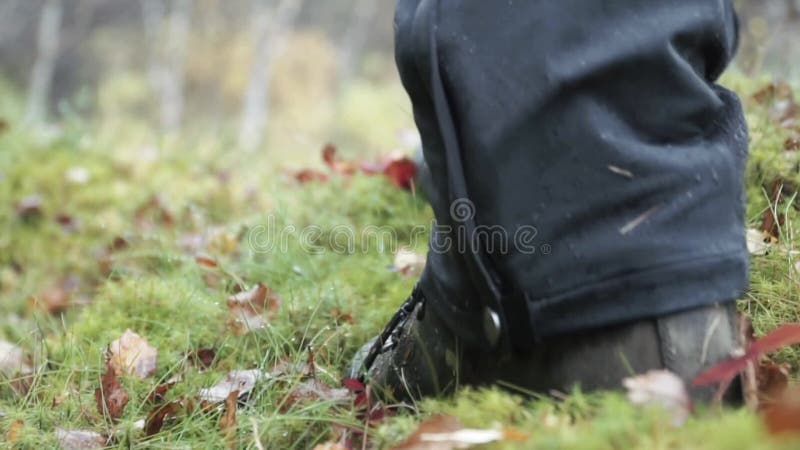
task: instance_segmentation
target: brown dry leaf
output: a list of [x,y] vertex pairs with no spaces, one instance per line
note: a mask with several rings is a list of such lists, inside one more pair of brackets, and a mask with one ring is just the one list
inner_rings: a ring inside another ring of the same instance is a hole
[[108,352],[109,364],[115,370],[118,375],[127,374],[135,375],[142,380],[155,374],[158,350],[150,345],[147,340],[129,329],[127,329],[120,338],[114,341],[109,345]]
[[24,220],[28,220],[40,217],[43,215],[42,200],[39,195],[30,195],[32,196],[25,197],[19,200],[15,205],[16,212],[19,218]]
[[216,358],[216,350],[213,348],[201,348],[187,353],[187,359],[189,362],[202,369],[207,369],[211,367]]
[[239,392],[237,391],[231,391],[225,401],[225,406],[223,415],[220,420],[219,426],[221,431],[225,437],[229,448],[236,448],[235,441],[235,432],[237,424],[236,412],[237,412]]
[[201,400],[213,404],[217,404],[225,401],[232,392],[237,391],[239,397],[246,397],[254,388],[257,382],[266,376],[260,369],[253,369],[251,370],[238,370],[229,372],[225,378],[210,388],[199,389],[198,395]]
[[652,405],[662,407],[671,415],[673,426],[682,426],[690,416],[692,408],[691,402],[685,384],[681,378],[671,372],[663,370],[654,370],[638,376],[627,378],[622,383],[628,391],[628,400],[635,405],[648,406]]
[[41,309],[51,314],[57,314],[63,312],[73,304],[72,299],[73,294],[77,290],[80,283],[77,277],[69,276],[62,279],[45,289],[35,296],[29,297],[29,303],[32,308]]
[[124,389],[121,384],[114,369],[108,364],[105,372],[101,378],[101,387],[95,390],[95,398],[98,410],[102,414],[108,414],[109,417],[115,420],[120,418],[130,398],[128,394]]
[[424,268],[426,263],[426,256],[415,252],[407,247],[402,247],[397,252],[394,259],[394,270],[408,277],[419,276]]
[[168,418],[176,416],[184,407],[180,401],[176,401],[168,404],[159,406],[152,410],[145,421],[144,428],[146,436],[152,436],[160,432],[163,427],[164,421]]
[[227,299],[227,304],[230,311],[234,316],[232,327],[237,334],[244,334],[251,331],[264,328],[267,324],[277,313],[280,307],[281,301],[277,294],[270,288],[261,283],[259,283],[249,290],[241,292],[232,296]]
[[476,445],[486,444],[499,441],[516,441],[521,442],[529,439],[527,434],[511,429],[506,430],[484,429],[465,429],[459,420],[451,416],[443,415],[437,415],[420,423],[417,430],[402,443],[392,448],[394,450],[446,450],[470,448]]
[[789,374],[790,366],[787,364],[777,364],[769,360],[761,362],[758,368],[758,398],[759,408],[763,409],[768,407],[783,397],[789,386]]
[[767,429],[772,435],[791,434],[796,434],[800,433],[800,390],[796,388],[786,392],[775,402],[762,410],[762,418]]
[[173,214],[168,210],[162,197],[156,194],[152,196],[134,212],[134,222],[139,230],[152,230],[159,226],[170,227],[174,225],[175,221]]
[[15,419],[9,426],[6,435],[6,443],[12,444],[16,442],[20,439],[20,435],[22,430],[24,426],[24,421],[21,419]]
[[55,436],[59,443],[60,449],[65,450],[92,450],[105,448],[108,441],[106,437],[93,431],[83,430],[67,430],[56,427]]
[[147,396],[147,400],[151,402],[159,402],[164,400],[167,392],[175,385],[182,380],[181,374],[171,378],[165,382],[155,387]]

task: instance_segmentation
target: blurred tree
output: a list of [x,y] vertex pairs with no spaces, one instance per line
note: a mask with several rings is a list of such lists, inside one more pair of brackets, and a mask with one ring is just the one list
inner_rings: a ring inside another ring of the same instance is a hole
[[352,10],[352,17],[341,44],[340,49],[339,74],[339,89],[346,85],[357,71],[365,45],[369,37],[372,25],[379,8],[379,2],[376,0],[355,0],[355,4]]
[[251,26],[254,54],[251,60],[251,66],[248,85],[245,93],[238,138],[240,146],[247,150],[253,150],[263,142],[263,132],[268,115],[269,83],[269,76],[276,57],[280,54],[284,47],[288,36],[301,10],[303,0],[281,0],[273,7],[265,0],[252,0]]
[[171,7],[168,12],[166,6],[161,0],[141,0],[143,21],[148,50],[147,63],[148,78],[154,91],[159,97],[160,124],[163,130],[170,131],[179,128],[183,119],[185,64],[189,33],[192,0],[174,0],[168,3]]
[[61,0],[47,0],[43,6],[41,12],[38,30],[38,43],[37,48],[38,52],[30,78],[25,121],[32,124],[40,124],[47,120],[47,107],[52,83],[55,64],[59,48],[59,40],[63,8]]

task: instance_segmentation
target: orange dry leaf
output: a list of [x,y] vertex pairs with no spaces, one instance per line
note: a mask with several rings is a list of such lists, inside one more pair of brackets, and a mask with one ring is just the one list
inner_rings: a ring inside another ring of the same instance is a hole
[[109,365],[115,370],[118,375],[127,374],[135,375],[141,379],[149,377],[155,374],[158,350],[150,345],[146,339],[128,329],[123,334],[120,338],[114,341],[109,345],[108,352]]

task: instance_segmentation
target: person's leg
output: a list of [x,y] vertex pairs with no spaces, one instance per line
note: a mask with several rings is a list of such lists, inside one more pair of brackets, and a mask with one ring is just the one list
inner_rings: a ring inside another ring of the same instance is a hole
[[[724,357],[735,346],[731,308],[714,309],[713,304],[733,302],[746,285],[747,259],[743,221],[742,175],[747,143],[746,127],[736,96],[714,83],[736,50],[736,15],[728,0],[621,0],[603,3],[581,0],[498,2],[475,0],[400,0],[396,20],[398,68],[412,101],[432,182],[428,194],[438,223],[453,227],[447,236],[457,243],[465,222],[453,204],[467,199],[474,225],[503,230],[507,239],[492,233],[493,249],[484,242],[477,257],[459,244],[445,249],[433,241],[420,286],[426,309],[425,319],[405,321],[406,327],[452,332],[451,354],[459,341],[470,350],[447,369],[433,371],[440,377],[466,365],[465,381],[480,382],[504,378],[495,370],[485,371],[473,356],[535,367],[553,360],[554,348],[564,355],[562,369],[574,376],[552,374],[527,383],[538,390],[556,386],[550,380],[588,381],[568,355],[592,354],[591,341],[605,347],[594,354],[609,354],[615,347],[634,355],[624,355],[634,369],[668,367],[689,378],[702,366]],[[498,295],[506,311],[499,319],[506,346],[516,352],[487,347],[483,326],[492,280],[511,296]],[[379,358],[386,367],[421,363],[407,350],[400,358],[390,353]],[[620,379],[616,369],[607,369],[608,381],[593,387],[610,387]],[[524,240],[519,242],[520,230],[536,230]]]

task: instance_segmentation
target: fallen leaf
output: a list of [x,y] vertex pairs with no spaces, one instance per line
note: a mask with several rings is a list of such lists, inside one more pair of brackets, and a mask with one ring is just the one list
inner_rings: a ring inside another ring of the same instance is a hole
[[202,369],[207,369],[211,367],[213,363],[216,358],[216,350],[213,348],[199,348],[199,349],[192,351],[187,354],[187,359],[196,366]]
[[237,370],[229,372],[225,378],[210,388],[199,389],[198,396],[202,401],[215,404],[224,402],[231,392],[237,391],[240,398],[246,398],[254,388],[257,382],[264,378],[265,374],[260,369],[254,369],[250,370]]
[[162,430],[165,420],[178,414],[183,408],[183,404],[177,400],[176,402],[172,402],[165,405],[158,406],[149,413],[144,425],[144,429],[146,436],[152,436],[158,433]]
[[21,375],[30,375],[33,371],[30,359],[26,357],[24,351],[19,347],[6,341],[0,340],[0,375],[6,378],[12,378]]
[[281,300],[273,290],[260,282],[250,290],[241,292],[232,296],[227,299],[227,304],[230,311],[234,316],[233,329],[238,334],[244,334],[251,331],[263,328],[267,325],[268,321],[272,319],[280,308]]
[[68,232],[74,232],[78,227],[78,221],[71,215],[64,213],[58,213],[54,219],[61,227],[63,231]]
[[784,347],[800,343],[800,324],[784,324],[774,330],[764,337],[756,340],[750,345],[744,355],[724,361],[702,373],[694,379],[693,384],[696,386],[704,386],[719,383],[728,383],[740,372],[747,366],[748,362],[757,361],[762,355],[767,354]]
[[793,151],[800,150],[800,135],[790,136],[785,142],[784,145],[785,150],[789,151]]
[[24,427],[24,421],[21,419],[15,419],[9,426],[6,435],[6,439],[5,439],[8,444],[13,444],[20,440],[22,431]]
[[156,194],[152,196],[134,212],[134,224],[141,230],[151,230],[159,226],[172,227],[175,222],[173,214],[168,210],[162,197]]
[[623,384],[628,392],[628,399],[633,405],[648,406],[652,405],[662,407],[671,415],[673,426],[682,426],[691,414],[692,406],[685,384],[677,375],[668,371],[662,370],[658,371],[650,371],[645,374],[624,379]]
[[101,377],[101,386],[95,390],[95,398],[98,410],[103,415],[108,415],[111,419],[115,420],[120,418],[130,398],[128,394],[122,386],[115,370],[109,363],[106,368],[106,372]]
[[787,391],[789,384],[789,374],[790,366],[787,364],[777,364],[771,361],[763,361],[759,366],[757,371],[758,387],[758,401],[760,409],[768,408],[773,404],[781,399]]
[[62,450],[89,450],[105,448],[108,441],[106,437],[94,431],[80,430],[67,430],[56,427],[55,435]]
[[426,255],[417,253],[406,247],[401,247],[395,255],[393,269],[405,276],[411,277],[420,275],[426,264]]
[[328,181],[328,176],[324,173],[316,170],[310,169],[304,169],[299,171],[294,174],[294,179],[301,184],[304,184],[313,182],[324,183]]
[[347,389],[343,388],[333,388],[318,380],[314,379],[310,379],[296,384],[291,389],[281,403],[281,409],[284,413],[292,406],[309,401],[343,402],[352,398],[351,392]]
[[238,405],[238,401],[239,391],[232,391],[228,396],[225,401],[224,413],[219,422],[220,430],[223,434],[228,442],[228,448],[236,448],[234,437],[237,424],[236,414]]
[[38,195],[30,195],[32,196],[25,197],[19,200],[15,205],[16,212],[19,218],[25,220],[29,220],[43,216],[42,203],[42,198]]
[[77,277],[69,276],[62,279],[45,289],[37,295],[29,298],[29,304],[34,308],[41,309],[46,311],[51,314],[57,314],[63,312],[72,305],[72,295],[77,289],[80,283]]
[[529,439],[526,434],[515,430],[477,429],[465,429],[459,420],[451,416],[443,415],[437,415],[420,423],[416,431],[409,436],[404,442],[392,448],[394,450],[442,450],[463,449],[499,441],[514,441],[521,442]]
[[201,266],[207,268],[217,268],[218,264],[215,258],[205,255],[195,255],[195,261]]
[[167,392],[179,382],[182,380],[182,376],[178,375],[171,378],[165,382],[155,387],[147,396],[147,400],[151,402],[159,402],[163,401],[165,397]]
[[141,379],[148,378],[156,373],[156,366],[158,350],[150,345],[147,340],[129,329],[127,329],[120,338],[112,342],[108,348],[108,355],[110,367],[114,369],[118,375],[127,374],[135,375]]
[[796,388],[787,392],[779,399],[768,407],[762,410],[762,419],[769,433],[774,435],[793,434],[800,433],[800,391]]
[[765,241],[765,237],[762,231],[754,229],[748,229],[746,232],[747,247],[750,254],[754,256],[762,256],[766,255],[770,247],[770,245]]
[[337,148],[331,144],[327,144],[322,151],[322,159],[332,172],[343,175],[350,175],[354,174],[356,170],[356,166],[354,163],[337,158]]
[[417,170],[415,162],[407,157],[402,157],[391,161],[386,165],[382,172],[394,185],[402,189],[410,190],[413,186],[414,180]]

